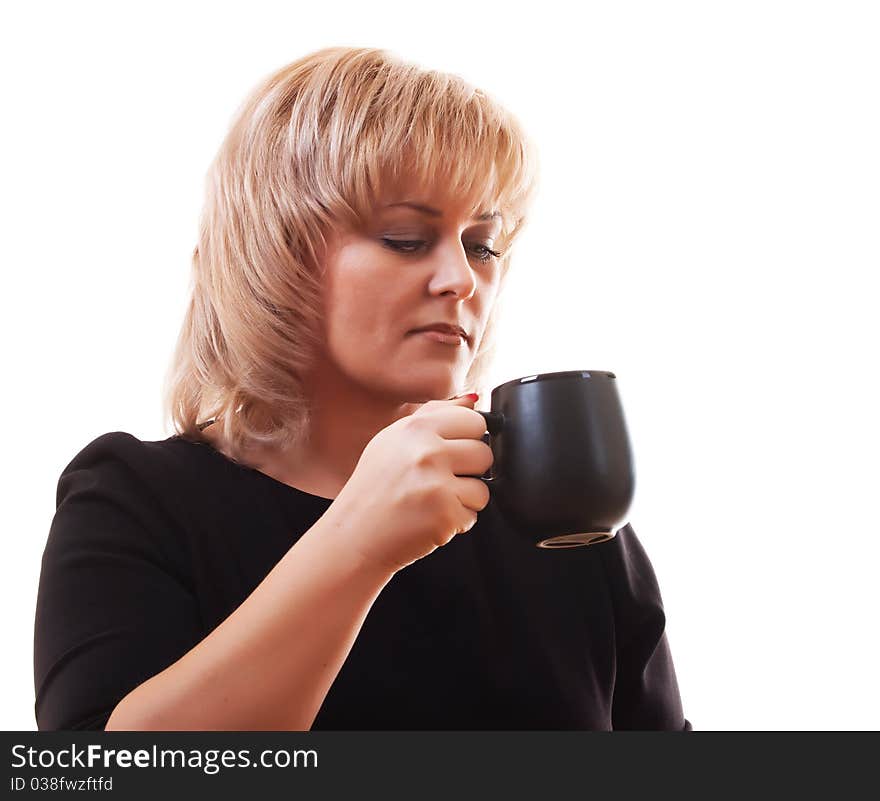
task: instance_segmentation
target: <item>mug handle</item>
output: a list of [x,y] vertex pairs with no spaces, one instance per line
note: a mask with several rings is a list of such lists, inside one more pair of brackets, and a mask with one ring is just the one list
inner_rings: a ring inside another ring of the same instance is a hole
[[[491,447],[491,436],[495,436],[502,431],[504,423],[504,417],[502,413],[492,411],[486,412],[479,410],[475,410],[484,417],[486,424],[487,432],[482,439]],[[496,479],[492,472],[491,466],[489,470],[479,478],[488,483],[493,483]]]
[[486,412],[478,410],[475,410],[483,416],[486,422],[487,430],[490,435],[496,435],[500,433],[504,424],[504,415],[500,412],[490,411]]

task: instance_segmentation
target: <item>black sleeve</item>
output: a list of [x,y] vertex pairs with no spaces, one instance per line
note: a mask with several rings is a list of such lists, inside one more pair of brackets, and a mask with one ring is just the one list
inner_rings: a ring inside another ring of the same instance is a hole
[[138,440],[122,432],[101,436],[80,452],[62,473],[57,486],[57,505],[43,554],[35,614],[34,647],[35,713],[38,730],[103,729],[116,704],[131,690],[170,665],[198,642],[200,629],[198,609],[179,559],[170,555],[174,524],[122,452]]
[[609,541],[597,546],[604,562],[614,605],[616,672],[612,711],[612,728],[618,730],[692,730],[690,722],[684,718],[678,684],[665,631],[665,617],[658,582],[648,557],[631,526],[627,524]]

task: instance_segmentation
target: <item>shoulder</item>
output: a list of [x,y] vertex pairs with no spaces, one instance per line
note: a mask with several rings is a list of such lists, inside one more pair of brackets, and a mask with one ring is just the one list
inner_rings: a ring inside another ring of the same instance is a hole
[[206,446],[184,440],[176,436],[156,441],[143,440],[127,432],[115,431],[100,435],[84,446],[61,471],[56,490],[56,506],[59,511],[67,504],[88,502],[92,509],[99,501],[104,508],[111,504],[131,511],[149,508],[151,516],[160,515],[182,522],[206,481],[211,467],[207,460],[215,461],[207,452]]
[[606,579],[619,625],[630,630],[646,627],[662,632],[665,622],[665,616],[660,586],[652,564],[645,549],[631,525],[627,523],[611,540],[593,546],[601,558]]
[[657,581],[655,573],[647,553],[631,524],[627,522],[612,539],[594,546],[601,557],[607,569],[617,581],[633,587],[641,587],[658,593]]
[[77,470],[98,468],[103,465],[114,464],[118,466],[126,465],[132,469],[140,471],[160,471],[165,468],[179,466],[186,460],[187,451],[198,446],[193,443],[188,443],[178,437],[172,437],[159,441],[142,440],[127,432],[117,431],[100,435],[84,446],[64,469],[63,474]]
[[63,469],[61,477],[84,471],[103,476],[119,475],[126,472],[135,477],[160,484],[178,483],[185,478],[199,476],[205,459],[210,458],[208,445],[192,442],[177,436],[155,441],[142,440],[127,432],[116,431],[100,435],[83,447]]

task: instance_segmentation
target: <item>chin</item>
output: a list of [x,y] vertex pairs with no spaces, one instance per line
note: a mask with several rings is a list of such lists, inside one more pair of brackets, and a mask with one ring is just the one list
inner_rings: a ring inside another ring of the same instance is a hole
[[464,387],[469,365],[418,365],[411,363],[407,365],[387,365],[385,371],[374,374],[372,380],[363,383],[372,387],[373,391],[395,402],[406,403],[424,403],[431,400],[445,400],[469,390]]
[[431,400],[446,400],[465,390],[460,389],[462,385],[463,379],[459,380],[451,376],[447,376],[441,379],[429,380],[417,382],[408,382],[407,386],[402,389],[400,396],[407,403],[424,403]]

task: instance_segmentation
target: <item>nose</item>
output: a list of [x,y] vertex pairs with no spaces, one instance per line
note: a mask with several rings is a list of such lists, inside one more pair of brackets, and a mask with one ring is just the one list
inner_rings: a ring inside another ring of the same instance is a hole
[[431,277],[429,289],[432,295],[444,295],[452,293],[461,299],[468,299],[473,296],[477,286],[473,269],[469,261],[465,246],[460,242],[454,242],[442,247],[435,248],[436,265]]

